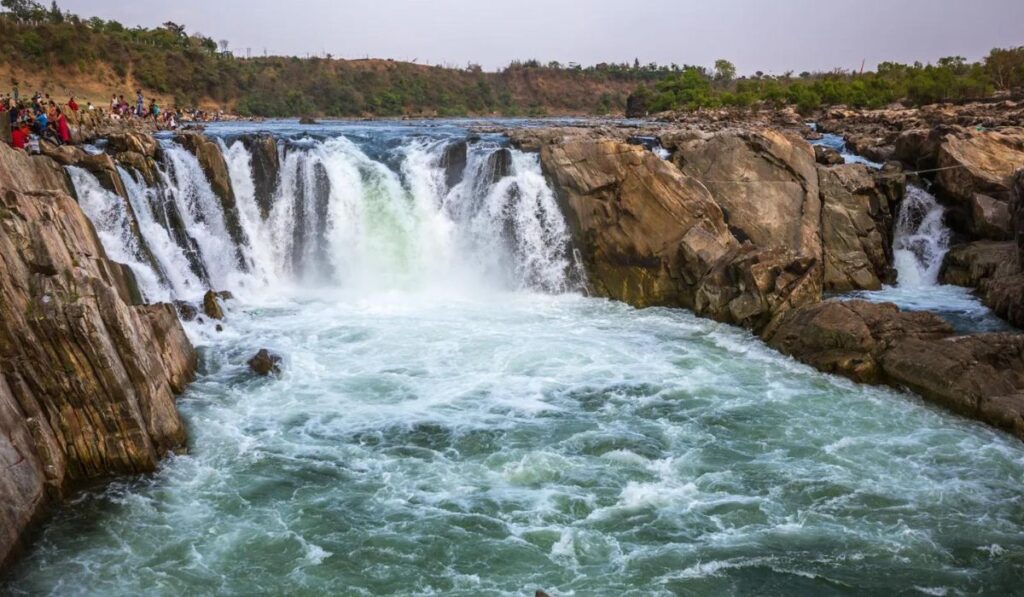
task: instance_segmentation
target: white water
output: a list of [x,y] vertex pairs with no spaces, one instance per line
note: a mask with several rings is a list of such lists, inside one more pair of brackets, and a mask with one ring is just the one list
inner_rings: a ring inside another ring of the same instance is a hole
[[952,233],[944,222],[945,209],[928,191],[913,185],[908,186],[894,225],[893,257],[898,276],[896,286],[885,286],[881,291],[853,293],[857,297],[880,302],[892,302],[907,310],[934,312],[944,317],[961,333],[1009,330],[1008,325],[997,317],[967,288],[939,283],[939,276],[943,261],[949,249]]
[[[224,332],[194,322],[186,327],[201,351],[201,377],[178,402],[189,429],[189,454],[169,459],[157,474],[86,494],[58,514],[1,592],[19,594],[356,594],[524,595],[542,587],[554,595],[783,594],[884,593],[894,588],[936,593],[1016,591],[1024,559],[1024,518],[1020,509],[1024,453],[1018,441],[900,394],[823,375],[769,350],[746,332],[671,309],[642,309],[559,291],[572,286],[563,224],[533,156],[514,154],[512,174],[493,184],[485,177],[488,146],[471,147],[464,181],[448,190],[438,162],[444,144],[419,138],[382,153],[341,138],[289,146],[272,214],[264,221],[256,208],[247,151],[231,143],[226,154],[253,265],[247,273],[202,252],[211,277],[223,276],[241,300],[229,302]],[[281,378],[253,379],[245,361],[263,346],[285,357]],[[198,208],[189,232],[201,237],[202,198],[198,182],[169,187],[170,202]],[[318,163],[330,182],[324,245],[306,246],[320,225],[323,186],[315,186]],[[165,169],[196,165],[173,155]]]

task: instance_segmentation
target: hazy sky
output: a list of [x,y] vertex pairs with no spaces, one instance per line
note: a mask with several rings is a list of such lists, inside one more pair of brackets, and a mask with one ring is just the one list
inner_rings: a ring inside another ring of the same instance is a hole
[[1024,0],[574,0],[517,0],[505,2],[482,0],[58,0],[61,7],[81,15],[116,19],[127,25],[154,26],[169,20],[185,24],[188,31],[228,40],[238,56],[250,47],[252,55],[326,53],[345,58],[377,57],[461,66],[472,60],[490,71],[514,59],[588,63],[630,61],[709,65],[719,56],[733,60],[741,74],[859,67],[864,59],[869,69],[882,60],[929,62],[947,54],[979,59],[993,47],[1024,46]]

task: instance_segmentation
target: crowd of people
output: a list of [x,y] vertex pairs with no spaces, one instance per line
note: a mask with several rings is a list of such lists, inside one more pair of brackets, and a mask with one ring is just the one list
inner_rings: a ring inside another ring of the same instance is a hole
[[[10,126],[10,142],[13,147],[20,149],[28,149],[41,138],[58,146],[71,142],[71,131],[65,111],[47,94],[34,94],[30,100],[20,98],[16,87],[13,92],[0,98],[0,118],[6,118]],[[65,108],[77,112],[80,107],[72,96]]]
[[163,110],[155,98],[150,98],[148,104],[141,90],[136,91],[134,105],[129,103],[122,94],[111,96],[109,110],[96,106],[90,101],[86,101],[83,107],[72,95],[65,104],[60,104],[48,95],[37,92],[30,98],[21,97],[16,83],[10,92],[0,95],[0,124],[5,120],[10,123],[10,137],[5,139],[13,147],[35,153],[39,153],[39,143],[42,139],[57,146],[72,143],[72,130],[69,124],[69,115],[78,115],[79,111],[98,112],[101,116],[115,120],[150,119],[161,129],[175,130],[182,121],[197,122],[219,120],[222,113],[210,113],[195,109],[180,112],[175,109]]

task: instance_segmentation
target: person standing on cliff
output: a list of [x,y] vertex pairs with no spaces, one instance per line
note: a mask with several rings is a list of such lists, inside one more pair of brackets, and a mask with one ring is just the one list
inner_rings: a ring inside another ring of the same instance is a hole
[[144,98],[141,90],[137,90],[136,94],[136,108],[135,115],[140,118],[144,116]]

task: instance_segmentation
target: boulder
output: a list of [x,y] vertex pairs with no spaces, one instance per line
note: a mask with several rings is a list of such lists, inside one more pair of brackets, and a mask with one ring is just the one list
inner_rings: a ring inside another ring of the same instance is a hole
[[879,290],[883,283],[894,283],[896,275],[892,263],[892,231],[894,207],[903,195],[903,176],[897,172],[886,172],[878,174],[859,164],[848,164],[829,168],[819,166],[818,173],[822,205],[821,222],[824,274],[824,290],[834,292],[846,292],[854,290]]
[[154,159],[143,154],[133,151],[127,151],[116,154],[115,161],[127,169],[127,170],[136,172],[141,178],[146,185],[152,187],[156,185],[159,177],[157,165]]
[[180,319],[185,322],[190,322],[196,320],[199,312],[198,308],[193,304],[189,302],[181,300],[175,300],[173,303]]
[[728,231],[721,210],[703,185],[641,147],[609,140],[582,140],[541,147],[541,161],[544,172],[552,180],[568,224],[581,251],[591,284],[598,294],[643,307],[657,305],[695,306],[693,288],[720,259],[738,249],[739,244]]
[[222,320],[224,319],[224,314],[221,306],[218,300],[218,294],[210,289],[205,294],[203,298],[203,312],[209,317],[213,319]]
[[542,146],[541,165],[556,192],[594,293],[641,307],[658,305],[690,308],[701,315],[759,330],[767,329],[785,310],[820,299],[821,288],[817,257],[805,257],[783,246],[764,248],[740,241],[730,232],[721,209],[703,184],[641,147],[616,141],[580,138],[557,145]]
[[201,133],[188,131],[175,136],[176,141],[195,155],[222,207],[226,227],[237,250],[236,257],[240,268],[244,271],[249,270],[241,249],[248,241],[240,222],[240,218],[230,177],[224,157],[218,144]]
[[268,351],[267,349],[260,349],[257,354],[247,362],[252,371],[261,376],[267,376],[271,374],[280,375],[280,367],[281,357]]
[[512,172],[512,152],[507,148],[501,148],[489,155],[485,167],[485,184],[492,184],[511,174]]
[[149,158],[156,158],[158,155],[159,146],[156,140],[152,135],[138,132],[126,132],[113,134],[106,137],[108,142],[107,147],[108,152],[113,153],[133,152]]
[[820,145],[813,145],[816,163],[828,166],[845,164],[845,160],[839,152],[834,149]]
[[980,239],[1005,240],[1012,238],[1011,221],[1009,205],[1006,201],[999,201],[981,193],[974,193],[969,203],[973,232],[975,237]]
[[1003,132],[988,131],[984,132],[972,131],[946,135],[938,149],[937,166],[943,169],[936,174],[935,184],[942,194],[949,199],[965,203],[970,202],[976,193],[984,194],[999,202],[1009,202],[1011,177],[1024,163],[1024,129],[1007,129]]
[[812,147],[798,136],[770,129],[757,130],[728,130],[706,137],[694,137],[677,145],[672,159],[683,173],[700,181],[709,191],[724,213],[727,224],[739,240],[749,240],[757,247],[793,249],[799,256],[819,259],[821,254],[820,217],[821,205],[815,156]]
[[[0,191],[0,297],[0,456],[6,464],[0,470],[0,566],[10,557],[27,528],[71,490],[95,478],[152,471],[163,454],[184,449],[185,429],[175,408],[174,393],[182,391],[194,374],[197,356],[170,305],[140,305],[130,268],[109,261],[92,225],[72,197],[62,190],[25,191],[6,186]],[[0,180],[18,180],[21,187],[31,181],[35,169],[7,172],[10,148],[0,147]]]

